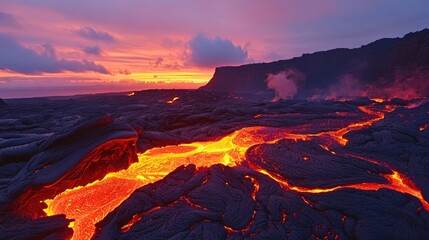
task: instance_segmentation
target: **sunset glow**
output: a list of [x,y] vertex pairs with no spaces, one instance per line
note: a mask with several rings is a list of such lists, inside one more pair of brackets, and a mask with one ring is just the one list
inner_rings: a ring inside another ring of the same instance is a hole
[[[214,67],[272,61],[294,57],[309,52],[337,47],[355,47],[383,36],[394,36],[408,32],[411,25],[416,31],[429,23],[423,20],[415,22],[401,20],[403,26],[397,27],[397,19],[419,18],[427,15],[427,11],[417,5],[404,9],[402,5],[369,1],[365,4],[345,4],[337,0],[330,0],[314,9],[310,2],[278,1],[262,5],[257,1],[246,1],[246,8],[240,8],[240,2],[219,1],[215,3],[202,3],[198,1],[189,0],[180,2],[170,1],[166,3],[122,2],[107,1],[101,9],[100,4],[75,1],[66,3],[30,1],[1,1],[0,20],[0,41],[1,51],[5,59],[0,59],[0,97],[7,98],[125,91],[160,88],[178,88],[195,89],[207,83],[213,75]],[[350,41],[351,29],[347,24],[364,13],[366,20],[352,30],[365,33]],[[372,31],[374,21],[384,26],[381,31]],[[386,14],[400,9],[400,14]]]
[[145,239],[426,239],[429,234],[429,100],[429,0],[376,0],[347,1],[341,0],[234,0],[202,1],[198,0],[112,1],[0,0],[0,239],[62,239],[66,240]]

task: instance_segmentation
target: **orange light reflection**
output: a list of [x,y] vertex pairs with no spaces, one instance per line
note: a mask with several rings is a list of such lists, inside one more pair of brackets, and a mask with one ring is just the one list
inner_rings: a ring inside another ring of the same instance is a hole
[[[337,131],[323,132],[315,134],[290,134],[281,128],[259,127],[249,127],[238,130],[216,141],[198,142],[150,149],[144,153],[138,154],[139,162],[130,165],[128,169],[107,174],[102,180],[91,183],[87,185],[69,189],[58,195],[53,199],[44,201],[49,205],[45,211],[47,215],[65,214],[68,218],[75,219],[74,226],[74,239],[89,239],[93,234],[95,229],[94,224],[101,220],[131,194],[135,189],[161,179],[178,167],[182,165],[194,164],[199,168],[209,167],[215,164],[223,164],[227,166],[236,166],[245,160],[245,154],[248,148],[257,144],[268,143],[273,143],[281,139],[307,140],[314,136],[328,135],[344,146],[348,141],[342,136],[347,132],[368,126],[384,117],[384,113],[376,112],[361,106],[360,110],[374,117],[358,123],[354,123]],[[261,168],[250,166],[255,170],[268,176],[280,184],[286,189],[300,192],[317,193],[328,192],[343,188],[352,188],[364,190],[375,190],[386,188],[413,195],[421,201],[425,209],[429,211],[429,205],[422,196],[421,192],[412,186],[397,172],[392,170],[393,174],[384,176],[390,182],[386,184],[370,183],[363,183],[340,186],[326,189],[310,189],[291,185],[280,176]],[[259,184],[255,179],[250,178],[255,187],[251,197],[256,200],[256,194],[259,188]],[[122,227],[124,231],[128,230],[130,225]],[[310,160],[305,156],[302,160]],[[321,146],[329,151],[328,147]],[[136,221],[137,217],[130,224]]]

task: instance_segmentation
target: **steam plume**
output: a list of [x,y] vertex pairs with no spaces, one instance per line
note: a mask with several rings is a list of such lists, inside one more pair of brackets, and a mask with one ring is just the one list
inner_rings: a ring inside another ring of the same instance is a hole
[[292,98],[297,94],[298,88],[304,84],[305,80],[305,74],[295,69],[291,68],[284,71],[279,72],[275,74],[268,74],[266,81],[268,89],[274,90],[276,95],[271,101],[277,101],[281,99],[285,99]]
[[398,72],[395,72],[393,79],[382,79],[377,83],[369,84],[371,83],[362,83],[362,81],[349,74],[344,75],[339,78],[337,83],[334,84],[329,87],[325,98],[330,99],[336,99],[346,97],[357,97],[355,96],[371,97],[394,98],[411,99],[423,97],[427,97],[429,92],[429,73],[427,72],[414,71],[414,72],[406,74]]

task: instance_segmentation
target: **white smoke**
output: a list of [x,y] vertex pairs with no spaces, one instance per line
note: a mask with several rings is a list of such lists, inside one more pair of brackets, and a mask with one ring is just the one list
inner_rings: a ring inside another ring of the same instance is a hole
[[267,83],[267,88],[275,91],[276,96],[272,100],[273,102],[283,99],[293,98],[298,92],[298,88],[304,84],[305,80],[305,74],[295,69],[291,68],[284,71],[279,72],[275,74],[268,74],[266,81]]

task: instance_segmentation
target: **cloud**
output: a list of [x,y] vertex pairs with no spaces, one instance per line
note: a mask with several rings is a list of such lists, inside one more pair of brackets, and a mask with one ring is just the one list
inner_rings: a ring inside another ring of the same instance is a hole
[[116,40],[115,39],[112,35],[107,32],[98,31],[90,27],[85,26],[85,27],[80,28],[77,32],[78,35],[85,38],[97,41],[111,42]]
[[59,59],[56,56],[54,47],[48,44],[42,46],[44,50],[41,54],[32,49],[24,47],[11,37],[5,34],[0,33],[0,57],[0,70],[16,72],[26,74],[55,73],[68,71],[73,72],[85,72],[89,71],[107,74],[110,72],[103,66],[90,61],[84,60],[79,61],[73,60],[68,60],[63,58]]
[[13,16],[9,14],[4,12],[0,12],[0,27],[15,27],[19,26],[19,25]]
[[120,74],[125,75],[129,75],[132,73],[127,69],[122,69],[117,72]]
[[227,39],[223,39],[219,37],[209,38],[202,33],[196,35],[191,39],[189,43],[190,51],[189,57],[192,64],[203,67],[215,67],[223,65],[234,65],[244,63],[246,60],[248,55],[247,51],[238,45],[234,45],[231,41]]
[[154,64],[156,68],[157,67],[162,64],[163,60],[163,58],[159,57],[155,60]]
[[102,49],[98,46],[88,46],[84,48],[83,49],[84,53],[92,55],[96,55],[97,56],[101,55]]

